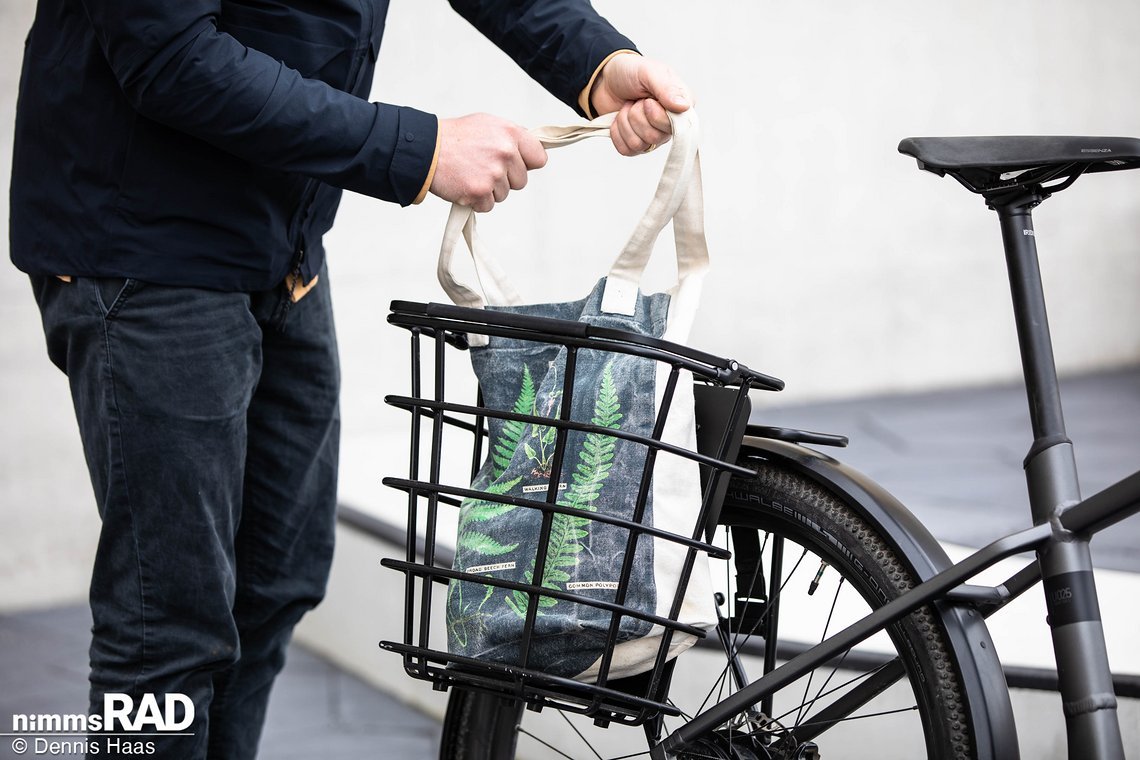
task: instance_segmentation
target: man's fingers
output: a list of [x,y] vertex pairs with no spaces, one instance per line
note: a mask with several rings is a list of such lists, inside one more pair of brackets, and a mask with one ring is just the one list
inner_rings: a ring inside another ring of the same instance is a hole
[[[669,140],[671,135],[668,117],[660,105],[648,100],[643,100],[633,104],[627,104],[618,112],[610,131],[615,148],[623,155],[630,156],[648,152]],[[663,118],[666,129],[660,129],[651,120],[647,114],[652,113],[654,106],[658,112],[658,118]]]
[[641,153],[646,152],[652,148],[654,144],[650,141],[644,139],[634,131],[626,119],[618,128],[629,151],[628,155],[635,155]]
[[521,156],[515,157],[508,165],[506,171],[506,178],[509,189],[520,190],[526,186],[528,179],[528,173],[527,168]]
[[503,176],[498,179],[493,186],[492,195],[494,202],[501,202],[505,200],[510,191],[511,187],[507,177]]
[[440,119],[440,144],[437,166],[430,188],[431,192],[446,200],[461,203],[481,212],[489,211],[498,202],[502,202],[512,189],[521,189],[527,185],[528,171],[546,165],[546,151],[536,137],[520,126],[486,114],[475,114],[457,119]]
[[518,145],[519,154],[523,161],[527,170],[539,169],[545,166],[548,159],[547,152],[538,138],[528,131],[523,131],[519,138]]
[[667,112],[660,104],[653,100],[646,99],[637,102],[630,107],[628,119],[630,127],[641,141],[650,145],[660,145],[667,141],[671,135],[671,126]]
[[632,131],[628,130],[628,119],[623,112],[620,112],[610,127],[610,135],[613,143],[619,154],[626,156],[632,156],[642,151],[639,149],[636,150],[629,145],[628,140],[632,135]]
[[544,167],[547,162],[547,153],[540,140],[527,130],[519,127],[513,136],[516,141],[514,152],[510,159],[506,168],[506,175],[510,189],[519,190],[523,189],[528,181],[528,171]]
[[646,152],[668,141],[671,135],[669,112],[680,113],[691,108],[695,100],[688,88],[677,74],[662,62],[632,54],[625,54],[611,58],[601,72],[591,93],[591,103],[597,113],[618,112],[610,132],[613,143],[618,152],[628,156]]
[[649,98],[636,103],[630,117],[636,127],[645,129],[648,135],[651,129],[656,131],[660,136],[666,139],[671,135],[672,127],[667,110],[657,101]]

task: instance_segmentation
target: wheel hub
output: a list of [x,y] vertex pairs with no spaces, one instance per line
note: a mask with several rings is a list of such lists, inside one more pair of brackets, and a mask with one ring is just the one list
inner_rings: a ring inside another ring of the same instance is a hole
[[755,740],[739,733],[731,733],[731,738],[723,733],[719,732],[704,737],[686,747],[682,752],[677,755],[677,760],[703,760],[707,759],[724,760],[766,760],[767,754],[756,754]]
[[723,729],[713,734],[708,735],[689,745],[675,757],[679,760],[821,760],[822,757],[815,742],[806,742],[799,744],[793,749],[765,746],[756,738],[738,731],[727,731]]

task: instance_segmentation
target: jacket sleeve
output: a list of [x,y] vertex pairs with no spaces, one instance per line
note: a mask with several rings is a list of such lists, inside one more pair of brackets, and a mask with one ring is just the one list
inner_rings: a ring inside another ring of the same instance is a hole
[[578,101],[579,94],[588,83],[599,65],[613,52],[624,49],[637,50],[632,42],[618,32],[592,8],[588,0],[449,0],[454,9],[508,55],[542,86],[581,115],[585,115]]
[[336,186],[408,205],[421,189],[432,161],[438,127],[435,116],[409,108],[369,102],[319,81],[305,79],[296,71],[219,30],[220,0],[82,0],[104,53],[126,97],[141,115],[192,135],[257,165],[312,176]]

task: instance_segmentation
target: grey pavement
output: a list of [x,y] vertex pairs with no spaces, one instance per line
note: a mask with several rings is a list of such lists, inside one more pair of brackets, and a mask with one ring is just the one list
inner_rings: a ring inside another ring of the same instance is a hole
[[[285,669],[277,680],[271,699],[260,755],[271,760],[354,760],[365,758],[428,760],[438,756],[439,723],[336,668],[296,644],[290,648]],[[0,616],[0,725],[9,725],[13,714],[73,714],[87,711],[87,651],[90,616],[86,606],[69,606],[53,609]],[[18,758],[8,741],[0,741],[0,759]]]

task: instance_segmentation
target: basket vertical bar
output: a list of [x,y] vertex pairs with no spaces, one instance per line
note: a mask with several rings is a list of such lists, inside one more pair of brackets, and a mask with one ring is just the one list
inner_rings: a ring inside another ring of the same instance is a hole
[[[484,437],[484,427],[486,423],[486,417],[482,414],[477,414],[474,419],[474,439],[470,472],[470,478],[473,482],[482,465],[482,448]],[[481,387],[477,392],[476,407],[482,409],[484,405],[484,400]]]
[[[414,563],[416,559],[418,508],[419,493],[413,488],[408,491],[407,521],[405,545],[405,558],[408,563]],[[418,408],[411,411],[410,422],[409,478],[413,483],[419,479],[419,467],[421,432],[421,418]],[[404,641],[407,645],[413,642],[415,617],[412,613],[414,605],[416,578],[411,574],[405,574],[405,598]],[[413,398],[420,398],[421,388],[420,336],[422,331],[414,327],[411,331],[411,393]],[[421,619],[421,627],[425,627],[428,621]]]
[[[715,469],[707,483],[695,524],[694,532],[691,537],[696,540],[704,536],[710,540],[713,526],[706,526],[722,479],[730,476],[725,470]],[[716,456],[719,461],[724,461],[732,445],[734,437],[740,435],[735,425],[744,409],[750,386],[749,382],[745,381],[740,384],[729,421],[722,433]],[[686,553],[686,558],[680,574],[680,580],[670,609],[669,618],[678,619],[698,550],[691,548]],[[658,651],[647,696],[655,695],[664,681],[661,675],[673,634],[671,629],[664,632],[662,647]]]
[[[440,466],[444,420],[444,411],[438,407],[433,413],[429,482],[433,485],[440,485]],[[426,567],[434,566],[437,515],[438,511],[438,491],[434,490],[429,494],[426,519],[423,562]],[[441,403],[445,401],[444,383],[445,355],[446,344],[444,330],[437,330],[435,334],[434,369],[434,400]],[[424,623],[420,631],[420,646],[426,649],[429,645],[432,581],[425,577],[421,587],[421,617]]]

